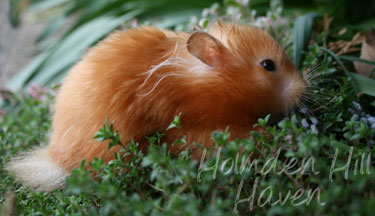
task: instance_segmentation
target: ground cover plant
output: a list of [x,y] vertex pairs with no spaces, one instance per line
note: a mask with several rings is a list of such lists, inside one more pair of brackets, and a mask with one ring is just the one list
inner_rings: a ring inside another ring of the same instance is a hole
[[[269,124],[269,116],[259,119],[257,125],[265,128],[263,133],[249,131],[249,139],[227,141],[230,136],[226,131],[213,132],[212,137],[216,144],[215,148],[207,151],[200,161],[190,161],[188,149],[176,157],[171,157],[164,144],[159,142],[162,134],[157,133],[149,138],[150,145],[147,155],[137,149],[137,143],[121,143],[121,139],[116,132],[116,125],[103,121],[103,126],[92,138],[100,141],[111,140],[109,148],[115,145],[123,145],[125,155],[117,154],[114,160],[106,164],[99,158],[91,162],[83,161],[80,168],[73,170],[65,189],[51,192],[35,192],[16,183],[11,175],[2,170],[9,159],[19,153],[47,144],[51,121],[52,106],[55,95],[59,88],[58,84],[47,88],[31,84],[27,90],[16,92],[1,89],[2,103],[0,121],[0,174],[0,201],[2,214],[33,215],[246,215],[372,215],[375,202],[374,184],[375,180],[374,158],[375,130],[375,92],[372,78],[350,73],[356,71],[352,61],[358,61],[359,51],[348,52],[343,56],[338,54],[344,49],[337,48],[340,40],[353,42],[349,48],[359,48],[353,41],[359,27],[351,28],[338,27],[330,21],[330,17],[317,13],[299,17],[283,11],[278,1],[272,1],[268,13],[258,16],[248,6],[246,1],[227,1],[224,5],[216,4],[204,10],[201,17],[182,23],[179,28],[190,31],[194,28],[204,29],[213,17],[255,24],[269,31],[285,48],[287,52],[309,79],[310,83],[301,105],[277,124]],[[183,128],[177,115],[170,128]],[[181,139],[176,141],[176,145],[185,145],[183,133]],[[368,32],[370,28],[360,27],[361,31]],[[368,65],[375,65],[374,61],[368,61]],[[159,21],[155,20],[150,23],[156,25]]]

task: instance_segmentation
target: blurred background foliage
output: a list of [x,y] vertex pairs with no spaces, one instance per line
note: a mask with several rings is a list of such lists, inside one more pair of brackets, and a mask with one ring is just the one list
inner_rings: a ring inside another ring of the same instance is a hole
[[[187,0],[56,0],[10,0],[11,8],[9,15],[12,25],[17,26],[21,24],[21,14],[28,14],[27,18],[29,21],[50,20],[49,24],[36,40],[39,50],[39,55],[15,77],[7,83],[7,87],[14,90],[29,86],[30,82],[42,85],[51,85],[62,80],[67,71],[76,63],[86,50],[115,29],[133,27],[139,24],[152,24],[162,28],[168,28],[176,30],[192,31],[196,29],[205,28],[209,20],[222,19],[231,21],[251,23],[257,21],[254,17],[267,16],[274,4],[282,4],[283,9],[270,14],[277,23],[277,13],[284,13],[281,15],[295,17],[314,11],[314,15],[310,14],[298,20],[299,24],[295,26],[294,35],[294,59],[296,64],[300,69],[303,59],[303,51],[309,43],[313,21],[315,17],[325,14],[334,18],[332,25],[335,30],[347,27],[348,31],[369,30],[371,26],[375,26],[375,0],[311,0],[307,1],[293,0],[276,1],[266,0],[201,0],[197,1]],[[57,40],[50,36],[63,27],[69,18],[74,20],[73,24],[66,27],[63,36]],[[281,29],[273,33],[271,28],[267,28],[274,37],[280,36],[279,41],[284,39],[284,46],[290,46],[285,41],[291,38],[291,35],[285,35]]]

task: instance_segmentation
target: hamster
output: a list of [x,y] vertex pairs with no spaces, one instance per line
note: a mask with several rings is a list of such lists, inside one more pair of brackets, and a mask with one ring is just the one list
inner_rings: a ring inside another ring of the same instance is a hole
[[265,32],[257,28],[244,25],[218,23],[212,25],[207,32],[199,31],[190,35],[182,32],[177,33],[146,26],[124,31],[116,31],[88,51],[86,55],[70,71],[56,97],[50,142],[48,146],[25,154],[14,159],[7,165],[7,170],[13,173],[16,179],[26,185],[40,191],[48,191],[63,187],[65,179],[73,168],[79,167],[82,160],[90,161],[102,157],[106,163],[114,158],[114,153],[120,150],[121,146],[116,146],[107,151],[107,143],[97,141],[92,137],[101,128],[107,117],[119,132],[123,143],[129,143],[132,138],[140,144],[140,148],[146,151],[148,143],[145,137],[157,131],[166,134],[162,141],[167,143],[171,154],[175,155],[182,151],[182,145],[172,146],[173,141],[182,137],[178,129],[166,130],[175,116],[181,113],[182,130],[192,151],[192,158],[199,158],[203,150],[192,143],[197,142],[209,149],[214,143],[210,138],[214,130],[225,130],[228,126],[232,139],[249,137],[251,131],[258,118],[270,114],[276,114],[287,111],[297,105],[304,91],[306,83],[277,42]]

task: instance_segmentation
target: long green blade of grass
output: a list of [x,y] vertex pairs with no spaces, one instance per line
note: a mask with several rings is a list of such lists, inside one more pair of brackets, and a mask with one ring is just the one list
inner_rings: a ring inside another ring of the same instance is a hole
[[293,41],[294,49],[294,62],[297,68],[301,69],[304,57],[303,53],[306,49],[309,43],[311,36],[312,28],[314,19],[319,15],[316,13],[309,13],[304,15],[297,18],[295,22],[294,29],[294,43]]
[[82,26],[64,39],[61,43],[57,45],[55,49],[47,55],[43,54],[38,58],[28,67],[24,70],[14,79],[7,84],[7,87],[11,89],[17,89],[27,85],[31,80],[37,84],[46,85],[51,84],[50,81],[60,74],[66,72],[67,69],[75,63],[84,52],[86,48],[90,46],[126,21],[133,18],[142,12],[142,10],[134,10],[120,17],[115,18],[108,16],[102,16]]
[[346,60],[357,61],[361,61],[361,62],[365,61],[364,63],[372,64],[375,62],[368,61],[361,59],[353,57],[348,57],[346,56],[343,58],[343,56],[338,56],[330,50],[325,48],[320,49],[324,51],[333,57],[337,62],[343,70],[346,76],[351,77],[352,83],[354,90],[358,93],[362,92],[364,93],[375,97],[375,80],[366,77],[355,73],[349,72],[349,71],[342,62],[340,58],[344,59]]
[[338,57],[343,60],[352,61],[352,62],[355,61],[371,65],[375,66],[375,61],[371,61],[364,59],[359,58],[350,56],[345,56],[342,55],[338,56]]
[[44,52],[38,56],[20,72],[9,81],[6,83],[6,87],[10,89],[11,90],[18,90],[23,87],[27,79],[28,80],[30,76],[31,77],[35,75],[36,71],[38,71],[40,67],[40,66],[46,59],[49,55],[49,53],[45,52]]
[[44,9],[53,9],[58,8],[60,13],[56,15],[52,22],[38,38],[39,42],[46,38],[60,27],[69,15],[80,14],[75,23],[53,47],[45,51],[13,79],[7,83],[7,87],[11,89],[18,89],[26,86],[31,82],[43,85],[47,85],[57,81],[62,78],[67,70],[76,62],[86,49],[118,27],[126,21],[135,18],[142,20],[152,18],[158,18],[162,20],[160,26],[165,28],[172,27],[184,21],[189,21],[191,14],[199,14],[200,10],[197,10],[211,5],[216,0],[204,0],[197,2],[191,2],[188,0],[179,0],[175,1],[165,0],[142,0],[138,1],[132,0],[127,1],[115,0],[110,2],[95,0],[96,1],[86,0],[75,1],[69,0],[55,0],[51,1],[42,1],[33,5],[32,10],[38,13],[44,13]]

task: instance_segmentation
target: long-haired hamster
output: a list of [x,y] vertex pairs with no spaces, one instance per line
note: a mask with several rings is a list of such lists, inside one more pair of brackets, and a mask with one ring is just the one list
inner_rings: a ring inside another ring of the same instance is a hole
[[82,160],[91,161],[94,157],[101,158],[106,162],[114,158],[114,151],[119,151],[120,146],[113,147],[108,152],[106,143],[99,142],[92,138],[108,117],[119,132],[123,143],[129,143],[132,138],[140,144],[140,148],[146,150],[148,143],[145,137],[157,131],[167,134],[162,141],[167,143],[172,154],[176,154],[183,150],[181,145],[172,146],[173,141],[180,138],[180,130],[165,130],[177,114],[181,113],[181,125],[192,153],[192,158],[199,158],[203,150],[192,143],[197,142],[208,148],[214,145],[210,139],[211,133],[216,130],[224,130],[228,127],[232,138],[247,138],[257,119],[268,114],[275,114],[289,110],[297,104],[305,88],[304,80],[277,42],[265,32],[257,28],[244,25],[218,23],[211,26],[207,32],[200,31],[191,34],[161,30],[153,27],[141,27],[125,31],[116,31],[88,51],[86,55],[69,72],[56,97],[50,142],[47,147],[33,151],[13,159],[6,168],[22,183],[37,190],[47,191],[62,187],[72,168],[79,167]]

